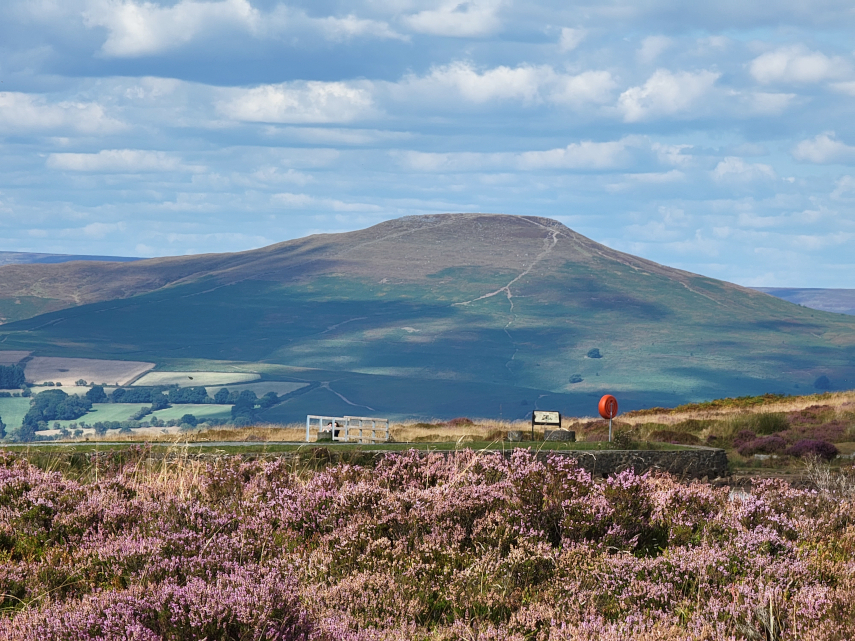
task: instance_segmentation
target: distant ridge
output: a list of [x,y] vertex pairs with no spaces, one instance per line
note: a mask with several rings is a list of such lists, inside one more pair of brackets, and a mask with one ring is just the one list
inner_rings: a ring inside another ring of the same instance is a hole
[[810,308],[830,312],[855,315],[855,289],[829,288],[767,288],[757,287],[756,290],[775,296],[784,300]]
[[130,262],[144,259],[136,257],[81,255],[49,254],[42,253],[0,251],[0,266],[12,264],[54,264],[78,261],[119,262]]
[[0,266],[0,349],[28,351],[36,355],[156,362],[158,369],[256,372],[269,379],[313,384],[305,392],[262,413],[262,419],[277,422],[305,420],[305,415],[332,412],[336,415],[483,416],[522,418],[538,407],[582,415],[595,412],[595,401],[606,392],[619,396],[622,409],[672,405],[721,397],[855,388],[855,317],[804,308],[763,292],[673,268],[608,248],[549,218],[487,214],[442,214],[395,219],[355,232],[314,235],[244,252],[158,258],[128,262],[75,262],[63,264],[17,264]]

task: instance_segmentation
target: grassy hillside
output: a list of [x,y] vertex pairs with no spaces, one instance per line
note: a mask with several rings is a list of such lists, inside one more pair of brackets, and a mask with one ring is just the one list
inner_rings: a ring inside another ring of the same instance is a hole
[[[665,267],[605,248],[550,220],[513,217],[462,215],[403,219],[351,234],[313,237],[239,255],[197,257],[195,277],[131,297],[90,303],[1,326],[3,349],[31,349],[38,355],[150,360],[161,370],[218,369],[205,363],[230,361],[248,365],[267,379],[316,383],[262,416],[270,420],[298,420],[307,413],[383,414],[446,417],[462,414],[519,418],[537,405],[587,415],[603,392],[617,393],[626,408],[676,404],[725,396],[812,391],[817,378],[824,375],[838,390],[855,386],[855,318],[799,307],[763,293]],[[120,265],[134,270],[151,261]],[[201,276],[204,264],[219,268]],[[602,358],[587,356],[596,347]]]
[[855,315],[855,289],[813,288],[756,288],[756,289],[790,302],[814,309],[846,314]]

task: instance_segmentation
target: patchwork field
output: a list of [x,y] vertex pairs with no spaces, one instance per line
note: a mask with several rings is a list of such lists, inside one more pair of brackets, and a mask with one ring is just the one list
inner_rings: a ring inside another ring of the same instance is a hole
[[29,410],[30,404],[30,398],[0,398],[0,417],[5,425],[7,432],[11,429],[15,429],[21,425],[24,417]]
[[30,351],[12,350],[0,351],[0,365],[13,365],[18,363],[30,354]]
[[151,404],[127,404],[97,403],[92,405],[92,410],[80,418],[73,420],[68,420],[50,421],[49,427],[53,427],[55,423],[59,423],[63,427],[68,428],[70,424],[74,423],[78,424],[82,421],[91,426],[96,422],[119,421],[123,421],[127,420],[142,408],[149,407]]
[[231,419],[231,405],[206,404],[181,404],[179,405],[174,405],[170,408],[156,411],[152,415],[160,420],[167,421],[173,419],[179,419],[186,414],[193,414],[200,422],[209,419]]
[[61,382],[64,387],[74,386],[76,381],[82,379],[90,383],[124,385],[154,367],[155,363],[137,361],[55,357],[44,357],[36,356],[26,363],[25,370],[26,380],[31,383],[38,384],[46,382]]
[[223,387],[227,387],[230,392],[234,391],[239,393],[245,390],[254,391],[259,398],[270,392],[274,392],[278,395],[284,395],[305,387],[309,384],[305,383],[300,383],[281,381],[265,381],[263,382],[233,385],[218,385],[205,387],[208,395],[212,397]]
[[228,384],[243,383],[259,379],[260,375],[256,373],[230,372],[186,371],[158,371],[156,372],[149,372],[133,383],[137,386],[178,385],[183,387],[200,386],[212,386],[216,385],[223,386]]

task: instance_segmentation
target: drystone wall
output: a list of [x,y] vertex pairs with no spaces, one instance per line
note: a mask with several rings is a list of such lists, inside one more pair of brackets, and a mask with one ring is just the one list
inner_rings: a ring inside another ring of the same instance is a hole
[[542,458],[555,454],[574,458],[580,466],[595,476],[610,476],[631,468],[638,474],[653,471],[666,472],[680,478],[695,479],[706,478],[710,480],[723,477],[728,475],[728,461],[723,449],[701,447],[678,451],[624,450],[541,452],[537,455]]

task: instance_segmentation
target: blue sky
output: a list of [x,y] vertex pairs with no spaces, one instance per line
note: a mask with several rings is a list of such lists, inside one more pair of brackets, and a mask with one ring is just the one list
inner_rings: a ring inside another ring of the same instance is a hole
[[140,2],[136,0],[5,0],[0,12],[0,250],[149,256],[244,250],[313,233],[348,231],[412,213],[479,212],[550,216],[597,241],[662,263],[745,285],[855,287],[855,8],[850,0],[689,3],[665,0],[530,3],[511,0],[372,0],[293,2],[250,0]]

